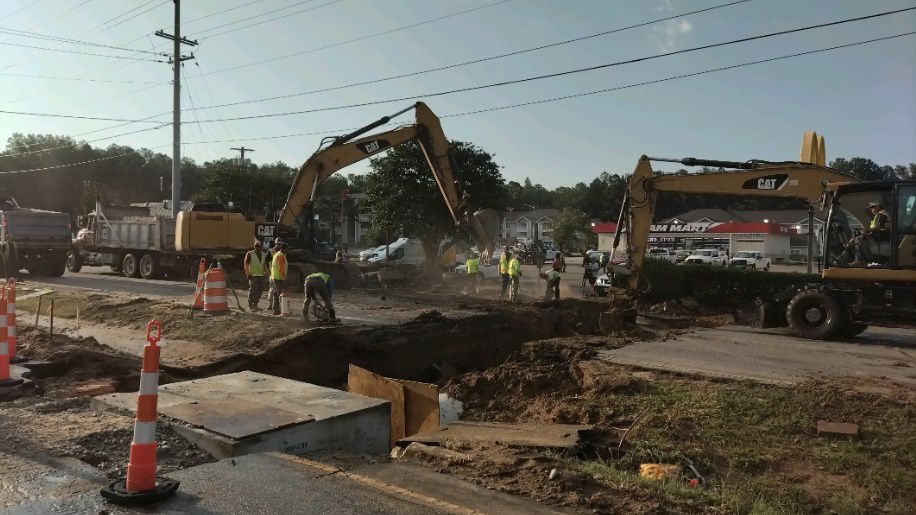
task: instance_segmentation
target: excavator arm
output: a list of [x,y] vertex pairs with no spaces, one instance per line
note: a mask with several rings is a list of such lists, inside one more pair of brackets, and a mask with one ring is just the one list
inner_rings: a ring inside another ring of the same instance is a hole
[[[303,227],[311,222],[307,219],[318,188],[331,176],[341,169],[386,150],[412,140],[416,139],[430,167],[442,196],[455,223],[467,230],[480,248],[493,249],[499,219],[494,210],[484,209],[471,214],[467,212],[467,196],[460,194],[449,152],[449,145],[438,118],[424,102],[417,103],[392,115],[384,117],[354,132],[334,139],[331,144],[315,152],[301,167],[295,177],[279,219],[280,225],[284,227]],[[386,132],[354,139],[385,123],[411,109],[415,111],[416,123]]]
[[[764,162],[760,161],[736,162],[701,160],[690,158],[679,160],[659,158],[641,157],[629,181],[614,241],[614,250],[618,247],[625,226],[627,231],[626,242],[627,263],[624,269],[615,270],[626,274],[627,288],[636,291],[646,251],[658,193],[663,192],[672,192],[706,194],[724,194],[801,199],[813,205],[819,205],[823,195],[840,184],[859,181],[854,177],[824,166],[823,139],[818,140],[816,134],[807,132],[802,147],[802,162]],[[708,166],[742,168],[738,170],[692,174],[671,174],[657,175],[652,170],[651,161],[663,161],[676,162],[690,166]]]

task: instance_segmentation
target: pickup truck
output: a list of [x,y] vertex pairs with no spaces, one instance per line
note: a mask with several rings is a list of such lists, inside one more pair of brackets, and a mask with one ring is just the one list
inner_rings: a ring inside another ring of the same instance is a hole
[[727,258],[725,253],[717,249],[698,249],[685,259],[684,264],[700,264],[726,266],[727,264]]
[[645,257],[649,259],[657,259],[667,261],[672,263],[676,263],[676,255],[671,251],[667,249],[661,248],[651,248],[647,250]]
[[729,261],[729,266],[734,267],[743,267],[760,270],[769,271],[772,258],[764,257],[762,253],[757,251],[739,251]]
[[30,275],[42,275],[59,277],[65,273],[67,254],[70,248],[70,216],[64,213],[20,207],[13,197],[0,198],[0,244],[4,252],[0,252],[0,270],[4,277],[17,275],[21,268],[27,269]]

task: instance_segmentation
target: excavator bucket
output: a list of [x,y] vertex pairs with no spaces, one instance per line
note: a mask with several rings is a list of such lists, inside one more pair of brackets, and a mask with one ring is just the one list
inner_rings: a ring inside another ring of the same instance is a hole
[[479,250],[487,249],[493,251],[495,246],[495,242],[499,233],[500,218],[496,211],[492,209],[482,209],[473,213],[469,218],[469,222]]

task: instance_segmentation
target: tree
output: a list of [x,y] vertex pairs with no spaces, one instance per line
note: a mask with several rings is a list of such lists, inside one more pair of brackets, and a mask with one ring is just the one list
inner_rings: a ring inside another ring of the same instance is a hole
[[[385,156],[370,159],[371,173],[366,176],[366,192],[368,196],[368,204],[373,216],[373,235],[377,237],[386,234],[416,237],[420,239],[428,256],[436,255],[440,244],[446,237],[467,241],[467,235],[457,227],[447,208],[427,162],[416,142],[412,141],[389,150]],[[462,191],[468,195],[472,209],[485,208],[504,209],[508,195],[501,172],[492,155],[470,143],[452,140],[450,152],[457,167],[454,173]]]
[[585,241],[587,234],[590,233],[590,220],[588,215],[580,209],[572,208],[567,208],[563,210],[553,228],[553,239],[559,249],[563,251],[572,250],[579,250]]
[[851,174],[863,181],[872,181],[893,180],[897,179],[897,174],[892,166],[881,166],[870,159],[859,157],[854,157],[848,160],[843,158],[838,158],[830,163],[830,167],[845,173]]

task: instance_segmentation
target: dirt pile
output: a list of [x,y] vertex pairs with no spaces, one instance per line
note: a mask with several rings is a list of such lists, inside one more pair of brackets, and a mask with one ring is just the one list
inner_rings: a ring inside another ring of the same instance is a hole
[[597,348],[622,346],[626,341],[594,336],[577,338],[561,338],[526,343],[500,366],[455,377],[448,381],[443,390],[450,396],[461,400],[464,404],[464,419],[506,422],[584,423],[594,424],[608,421],[610,413],[591,402],[595,397],[614,392],[645,391],[648,385],[645,379],[625,370],[595,359]]

